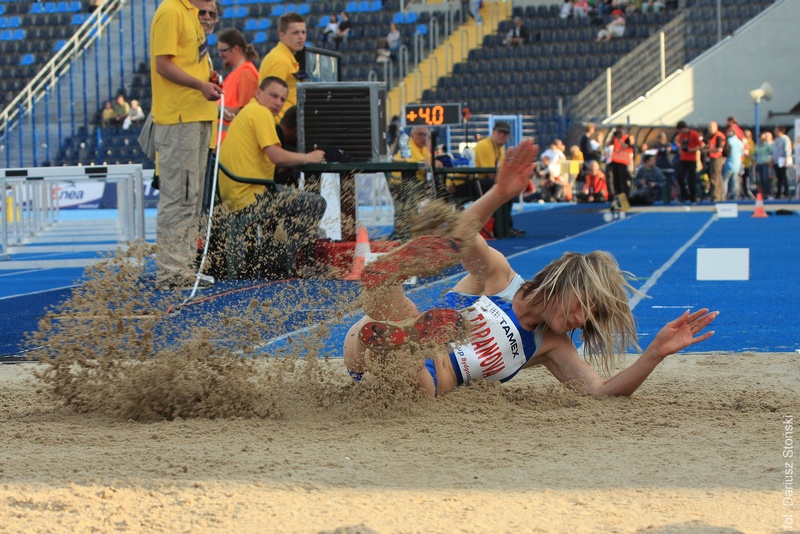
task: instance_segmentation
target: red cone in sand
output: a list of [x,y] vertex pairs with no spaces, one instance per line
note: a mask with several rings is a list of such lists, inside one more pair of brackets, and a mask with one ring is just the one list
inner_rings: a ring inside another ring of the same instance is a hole
[[755,209],[751,217],[754,218],[767,218],[768,214],[765,212],[764,207],[763,198],[761,193],[757,193]]
[[343,277],[344,280],[360,280],[366,264],[366,257],[371,253],[369,239],[367,229],[362,226],[358,230],[351,272]]

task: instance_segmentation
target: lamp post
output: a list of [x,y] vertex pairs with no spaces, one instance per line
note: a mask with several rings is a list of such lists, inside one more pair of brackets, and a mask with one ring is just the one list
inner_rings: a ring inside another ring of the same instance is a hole
[[750,91],[750,96],[754,103],[755,121],[754,127],[755,133],[754,139],[757,143],[760,135],[760,104],[762,100],[770,101],[773,95],[773,88],[769,82],[764,82],[760,88]]

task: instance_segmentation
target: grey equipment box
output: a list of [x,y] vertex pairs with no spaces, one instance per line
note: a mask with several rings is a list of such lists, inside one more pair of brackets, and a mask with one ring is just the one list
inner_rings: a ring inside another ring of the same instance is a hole
[[351,157],[353,162],[377,162],[383,160],[387,150],[386,143],[386,88],[383,82],[365,82],[306,82],[297,84],[298,110],[298,151],[304,153],[316,148],[341,149]]

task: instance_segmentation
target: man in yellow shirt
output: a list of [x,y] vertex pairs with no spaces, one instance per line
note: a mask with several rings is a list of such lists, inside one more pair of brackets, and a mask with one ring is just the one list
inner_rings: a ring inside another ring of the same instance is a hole
[[292,11],[279,17],[278,28],[279,42],[263,59],[259,69],[259,79],[262,80],[268,76],[277,77],[285,81],[289,89],[289,93],[283,108],[277,115],[278,121],[282,117],[286,110],[297,103],[296,75],[299,71],[299,64],[294,55],[303,49],[306,41],[306,24],[302,16]]
[[[150,47],[152,71],[151,78],[153,105],[154,141],[158,156],[160,180],[160,195],[157,219],[156,287],[161,288],[178,288],[194,282],[194,261],[196,256],[203,187],[212,122],[216,115],[216,102],[223,92],[220,86],[210,81],[211,71],[208,55],[208,43],[199,19],[199,10],[188,0],[164,0],[157,9],[152,22]],[[213,284],[213,278],[200,274],[200,284],[206,286]]]
[[[246,218],[247,231],[245,236],[233,236],[234,239],[251,240],[238,243],[227,243],[226,247],[235,246],[248,251],[258,238],[271,240],[270,246],[258,248],[274,256],[270,258],[246,258],[250,265],[260,262],[275,269],[269,274],[273,277],[294,277],[296,254],[304,245],[313,241],[326,207],[325,201],[320,195],[277,184],[272,191],[266,191],[266,186],[236,182],[221,171],[219,175],[220,196],[224,204],[238,216]],[[305,155],[284,150],[276,132],[275,115],[283,108],[288,92],[287,84],[278,77],[266,77],[260,84],[253,99],[236,115],[220,148],[219,160],[222,165],[235,175],[247,178],[274,178],[275,166],[296,166],[306,163],[318,163],[324,161],[324,152],[318,149]]]
[[[491,136],[482,139],[474,146],[475,162],[475,167],[489,167],[496,168],[505,156],[505,146],[509,140],[511,131],[509,123],[503,121],[497,121],[494,125]],[[523,236],[525,231],[514,229],[511,219],[511,213],[514,200],[512,199],[496,211],[492,234],[497,238]],[[483,193],[493,186],[495,174],[487,174],[480,182]]]

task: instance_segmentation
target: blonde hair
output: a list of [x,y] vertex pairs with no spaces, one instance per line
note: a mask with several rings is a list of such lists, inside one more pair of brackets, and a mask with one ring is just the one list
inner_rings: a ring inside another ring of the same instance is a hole
[[578,300],[586,318],[581,337],[585,345],[585,354],[588,361],[608,372],[614,367],[615,354],[633,346],[639,351],[634,319],[628,303],[629,296],[633,294],[642,295],[628,281],[633,275],[620,269],[614,257],[609,252],[595,251],[588,254],[568,252],[548,265],[523,286],[523,295],[535,304],[553,303],[561,308],[565,316],[574,299]]

